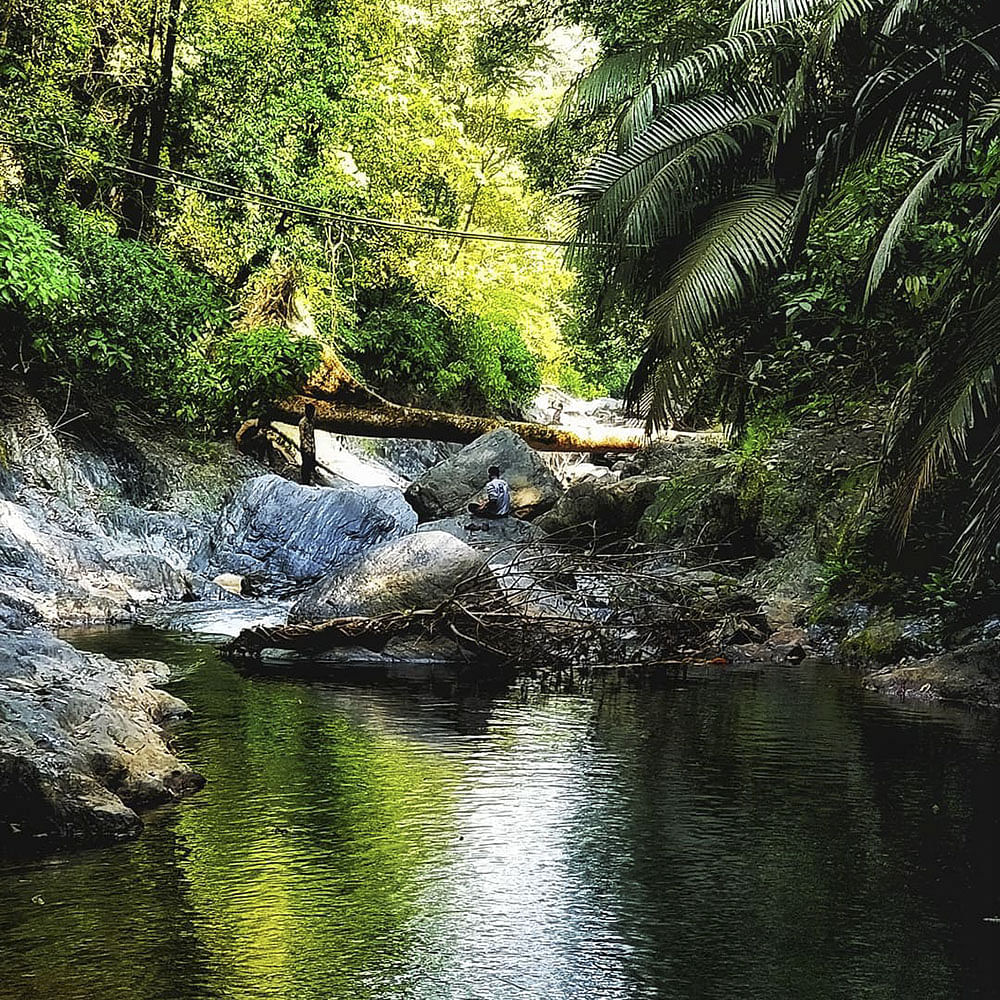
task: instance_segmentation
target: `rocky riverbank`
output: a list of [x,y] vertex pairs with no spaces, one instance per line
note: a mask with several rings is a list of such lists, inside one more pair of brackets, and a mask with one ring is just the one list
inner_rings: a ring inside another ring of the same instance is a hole
[[0,844],[15,842],[64,841],[89,842],[122,839],[137,835],[142,826],[138,811],[176,799],[200,788],[204,779],[177,758],[168,749],[168,726],[188,713],[186,704],[157,687],[170,676],[166,664],[134,658],[116,662],[98,654],[82,653],[42,629],[0,632]]
[[[306,488],[272,473],[224,443],[194,443],[126,412],[101,422],[47,409],[18,381],[0,385],[0,798],[0,837],[103,840],[136,834],[140,809],[196,790],[200,779],[170,754],[168,724],[184,707],[158,688],[169,679],[165,666],[144,661],[115,662],[77,652],[45,630],[74,623],[144,621],[227,635],[253,624],[312,623],[431,610],[465,588],[504,627],[484,642],[463,624],[427,637],[399,636],[384,644],[365,640],[327,655],[389,659],[466,657],[471,650],[552,656],[555,661],[640,663],[669,656],[717,662],[796,662],[815,655],[839,656],[864,672],[869,686],[888,695],[955,699],[1000,706],[1000,633],[987,622],[949,629],[940,619],[896,616],[892,607],[831,599],[829,557],[857,496],[853,473],[875,452],[878,421],[860,415],[850,423],[804,422],[740,452],[705,437],[678,436],[633,455],[585,455],[573,465],[543,459],[507,430],[494,431],[463,449],[381,448],[374,464],[363,452],[341,462],[336,487]],[[503,466],[521,518],[474,524],[463,511],[488,464]],[[362,486],[342,476],[360,463]],[[397,451],[406,469],[391,465]]]

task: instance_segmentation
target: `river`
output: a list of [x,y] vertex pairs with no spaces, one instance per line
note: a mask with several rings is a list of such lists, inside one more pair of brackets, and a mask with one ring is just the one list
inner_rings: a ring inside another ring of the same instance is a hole
[[995,997],[1000,970],[1000,879],[1000,722],[993,714],[886,703],[860,691],[851,677],[821,664],[649,689],[604,680],[583,694],[542,694],[537,689],[437,682],[250,675],[221,662],[210,648],[164,632],[122,630],[69,635],[82,648],[165,659],[177,668],[172,688],[196,714],[176,732],[181,754],[209,779],[201,794],[149,815],[142,839],[108,848],[0,861],[0,997],[4,1000],[316,1000],[400,997],[415,1000],[705,998],[736,1000]]

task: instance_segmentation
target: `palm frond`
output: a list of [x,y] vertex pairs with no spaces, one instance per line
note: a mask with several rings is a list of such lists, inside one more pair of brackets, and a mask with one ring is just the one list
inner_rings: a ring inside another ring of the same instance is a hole
[[913,14],[924,4],[927,0],[897,0],[890,7],[886,13],[881,28],[882,35],[891,35]]
[[892,500],[890,510],[894,526],[901,537],[905,537],[918,500],[944,469],[955,467],[958,462],[968,458],[968,437],[977,423],[995,419],[998,402],[998,359],[1000,355],[1000,283],[995,281],[974,291],[970,296],[957,298],[937,340],[920,358],[913,374],[897,395],[889,421],[877,483],[879,489],[891,483]]
[[556,116],[565,119],[591,114],[633,98],[652,76],[678,58],[673,44],[663,43],[647,45],[604,56],[591,67],[581,72],[565,92]]
[[656,114],[660,108],[697,91],[706,85],[716,82],[723,75],[729,77],[744,70],[755,58],[767,59],[769,65],[775,51],[786,45],[802,45],[801,28],[793,21],[784,21],[725,37],[698,49],[666,66],[650,78],[639,98],[648,91],[652,96],[652,114]]
[[734,35],[780,22],[796,20],[810,14],[824,5],[825,0],[744,0],[733,16],[729,29],[729,34]]
[[[748,120],[729,130],[720,130],[697,139],[666,163],[632,200],[617,225],[624,243],[639,250],[648,249],[664,238],[678,236],[689,229],[695,212],[706,204],[760,176],[764,166],[762,155],[748,155],[748,148],[754,145],[763,150],[764,122]],[[756,127],[758,135],[756,144],[752,134]]]
[[588,115],[616,106],[634,97],[651,77],[690,52],[704,45],[714,32],[711,22],[696,17],[686,18],[674,25],[669,39],[603,55],[594,65],[581,71],[564,93],[557,116],[562,119]]
[[984,568],[996,562],[1000,537],[1000,430],[993,434],[977,460],[975,473],[971,482],[972,501],[968,523],[956,546],[955,579],[964,582],[973,582],[984,573]]
[[903,234],[915,222],[920,210],[936,189],[936,185],[943,179],[949,177],[960,159],[961,145],[955,144],[932,162],[912,186],[897,210],[888,220],[873,253],[864,291],[863,304],[867,306],[889,267],[894,253]]
[[850,26],[862,21],[882,5],[880,0],[836,0],[825,13],[823,26],[819,38],[819,49],[825,58],[830,59],[843,32]]
[[747,87],[734,96],[707,94],[664,108],[658,117],[624,153],[610,151],[597,155],[583,175],[567,190],[567,195],[584,203],[601,197],[622,179],[635,174],[632,190],[624,192],[626,198],[634,197],[640,187],[647,182],[651,174],[635,173],[645,165],[652,164],[652,172],[662,163],[662,159],[690,141],[752,119],[761,119],[774,112],[776,100],[772,93],[762,88]]
[[651,302],[649,317],[653,333],[643,360],[628,387],[627,396],[635,401],[652,388],[653,396],[647,419],[651,427],[660,427],[670,415],[669,399],[684,382],[693,343],[709,335],[725,316],[744,303],[765,277],[774,273],[786,258],[788,228],[796,202],[793,195],[777,191],[773,184],[761,183],[745,189],[739,196],[715,210],[671,268],[665,289]]

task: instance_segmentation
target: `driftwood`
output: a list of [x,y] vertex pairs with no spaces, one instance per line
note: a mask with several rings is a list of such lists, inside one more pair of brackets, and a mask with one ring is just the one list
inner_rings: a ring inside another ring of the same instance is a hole
[[312,403],[316,408],[315,427],[338,434],[378,437],[420,438],[465,444],[490,431],[505,427],[517,434],[536,450],[558,452],[636,451],[649,441],[642,429],[625,427],[601,429],[589,435],[578,434],[561,426],[450,413],[405,406],[390,402],[359,383],[345,368],[332,352],[327,352],[320,367],[298,394],[272,404],[267,413],[268,420],[296,424],[302,415],[306,403]]
[[[306,657],[349,646],[381,654],[393,639],[406,635],[451,641],[455,658],[495,665],[561,667],[599,664],[684,666],[720,663],[702,651],[713,646],[720,629],[753,629],[754,609],[739,595],[705,598],[701,587],[685,581],[688,570],[664,571],[650,568],[649,552],[581,553],[546,547],[514,546],[456,584],[450,597],[432,608],[402,611],[370,617],[337,618],[317,625],[261,626],[244,631],[222,649],[229,657],[259,659],[265,649],[291,650]],[[714,569],[718,564],[705,562],[701,569]]]
[[235,657],[257,658],[266,649],[277,649],[293,651],[304,654],[314,654],[337,648],[361,647],[376,653],[382,652],[391,639],[402,634],[426,631],[433,613],[408,611],[376,617],[344,617],[313,625],[256,626],[241,631],[239,635],[221,648],[225,654]]

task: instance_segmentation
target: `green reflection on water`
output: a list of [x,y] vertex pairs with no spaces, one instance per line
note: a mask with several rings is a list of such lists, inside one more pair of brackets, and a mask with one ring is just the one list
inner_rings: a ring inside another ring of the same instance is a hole
[[[89,997],[88,970],[100,969],[101,998],[383,996],[386,982],[405,970],[412,947],[409,931],[421,886],[450,835],[454,762],[423,751],[421,745],[349,717],[322,686],[241,677],[203,648],[160,642],[146,653],[180,663],[185,677],[174,689],[200,709],[201,720],[181,730],[182,754],[207,776],[206,789],[196,797],[150,815],[145,836],[131,844],[20,864],[16,907],[29,914],[32,923],[5,936],[13,965],[0,983],[0,997]],[[106,643],[86,636],[90,648],[115,645],[114,633]],[[46,903],[32,907],[28,900],[38,894]]]
[[565,1000],[634,1000],[660,998],[947,1000],[994,996],[998,970],[996,930],[982,916],[1000,912],[997,722],[962,713],[915,712],[866,700],[839,675],[809,670],[647,691],[606,684],[586,696],[490,696],[419,684],[397,687],[241,675],[203,648],[161,634],[132,632],[86,638],[113,653],[143,652],[178,665],[177,691],[197,712],[177,733],[180,752],[209,778],[203,793],[152,815],[139,842],[96,851],[0,865],[2,1000],[296,1000],[391,997],[433,1000],[527,996]]

